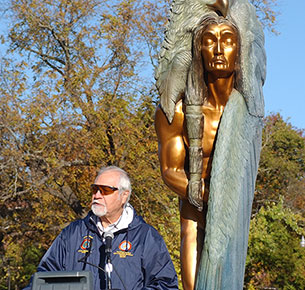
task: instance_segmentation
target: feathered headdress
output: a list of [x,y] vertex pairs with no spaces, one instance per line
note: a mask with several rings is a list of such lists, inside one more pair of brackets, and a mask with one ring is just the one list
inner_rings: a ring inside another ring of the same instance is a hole
[[214,4],[214,0],[174,0],[171,7],[169,22],[165,31],[165,37],[159,55],[159,64],[155,73],[156,83],[160,95],[161,107],[171,124],[174,114],[175,105],[184,95],[187,84],[187,77],[192,59],[192,41],[193,33],[203,17],[210,13],[216,13],[222,15],[236,24],[242,37],[241,46],[241,78],[237,88],[244,97],[247,103],[249,112],[254,115],[259,116],[264,116],[264,104],[262,90],[262,86],[264,82],[266,73],[264,43],[264,38],[261,26],[257,19],[254,7],[245,0],[231,0],[229,4],[227,0],[217,0]]

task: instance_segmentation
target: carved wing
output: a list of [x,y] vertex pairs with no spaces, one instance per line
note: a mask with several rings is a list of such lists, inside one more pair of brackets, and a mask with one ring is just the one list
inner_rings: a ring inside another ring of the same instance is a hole
[[264,46],[264,34],[260,23],[257,18],[254,6],[246,0],[230,0],[230,17],[237,25],[240,32],[241,38],[241,79],[238,85],[237,90],[242,94],[246,101],[249,113],[254,116],[263,117],[264,115],[264,100],[262,88],[266,77],[266,56]]
[[156,83],[160,95],[161,107],[165,113],[170,123],[173,118],[175,105],[184,93],[186,85],[187,76],[191,60],[192,33],[200,22],[203,15],[210,11],[206,4],[211,3],[211,1],[205,0],[174,0],[171,7],[169,22],[165,31],[165,36],[159,55],[159,64],[155,73]]
[[235,90],[229,100],[225,108],[219,130],[212,167],[205,240],[204,248],[202,254],[197,286],[197,289],[213,290],[218,289],[242,289],[243,285],[243,277],[247,248],[249,225],[256,177],[260,152],[262,121],[261,119],[250,115],[243,97]]
[[265,77],[265,62],[264,39],[261,26],[256,18],[254,7],[245,0],[236,0],[231,2],[228,16],[236,23],[241,35],[241,66],[242,78],[238,86],[238,90],[241,94],[235,91],[231,95],[224,111],[220,125],[212,165],[209,202],[208,207],[205,242],[202,254],[200,267],[197,279],[197,289],[203,290],[218,289],[242,289],[248,239],[249,225],[256,178],[260,153],[261,141],[262,119],[264,112],[264,105],[262,87]]

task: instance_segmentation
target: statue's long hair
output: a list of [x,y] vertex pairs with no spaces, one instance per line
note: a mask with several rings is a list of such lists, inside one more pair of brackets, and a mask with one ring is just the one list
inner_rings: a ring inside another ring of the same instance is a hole
[[[203,207],[202,198],[202,174],[203,156],[204,148],[202,148],[202,140],[204,132],[204,119],[201,108],[208,96],[207,86],[205,80],[207,77],[204,67],[204,61],[202,55],[202,45],[203,35],[209,24],[226,24],[233,28],[237,36],[237,54],[236,61],[240,56],[239,52],[240,42],[239,32],[236,26],[224,18],[215,14],[209,14],[203,18],[199,26],[195,30],[193,35],[192,50],[192,60],[189,71],[184,102],[186,106],[186,118],[187,132],[190,143],[189,150],[189,173],[188,194],[188,198],[191,204],[195,205],[201,211]],[[237,61],[234,73],[239,76],[239,66]]]

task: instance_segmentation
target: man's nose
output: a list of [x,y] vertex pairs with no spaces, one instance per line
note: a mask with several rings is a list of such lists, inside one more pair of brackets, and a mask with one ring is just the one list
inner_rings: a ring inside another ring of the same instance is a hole
[[96,190],[98,191],[94,194],[95,198],[104,198],[104,195],[102,194],[100,190]]

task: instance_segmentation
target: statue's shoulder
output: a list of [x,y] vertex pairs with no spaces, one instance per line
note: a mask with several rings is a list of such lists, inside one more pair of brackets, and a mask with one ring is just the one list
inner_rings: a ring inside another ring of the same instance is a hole
[[[184,105],[182,101],[183,100],[179,100],[176,105],[175,108],[174,113],[174,117],[172,123],[180,122],[180,121],[184,119]],[[168,122],[168,120],[165,113],[162,108],[161,105],[158,105],[156,109],[155,116],[155,120],[165,120],[165,118]]]
[[167,118],[166,115],[162,109],[160,105],[157,107],[155,115],[155,126],[157,133],[160,132],[166,132],[171,135],[174,134],[182,134],[184,119],[184,114],[183,105],[184,107],[182,100],[177,103],[175,107],[174,116],[172,122],[170,123]]

